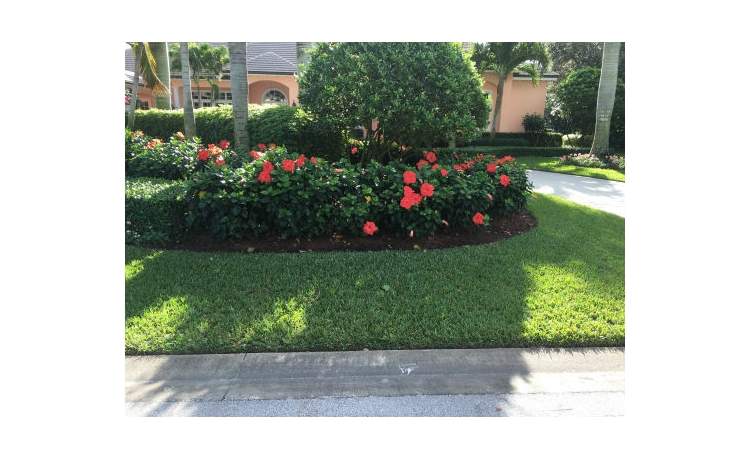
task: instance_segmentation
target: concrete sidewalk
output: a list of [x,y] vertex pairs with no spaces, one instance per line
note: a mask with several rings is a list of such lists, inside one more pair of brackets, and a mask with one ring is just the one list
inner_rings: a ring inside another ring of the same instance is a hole
[[619,348],[555,349],[509,349],[434,350],[413,350],[205,355],[144,356],[126,357],[126,397],[128,413],[134,415],[541,415],[560,410],[588,415],[620,415],[623,409],[624,387],[624,350]]
[[564,174],[533,170],[528,170],[528,176],[534,186],[534,192],[557,195],[575,202],[621,216],[625,218],[625,183],[621,182]]

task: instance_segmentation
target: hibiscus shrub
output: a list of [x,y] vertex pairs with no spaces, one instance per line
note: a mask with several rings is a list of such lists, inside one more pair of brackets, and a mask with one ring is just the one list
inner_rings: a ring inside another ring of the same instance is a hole
[[185,200],[185,181],[172,181],[163,179],[147,178],[126,179],[125,202],[125,231],[126,243],[161,244],[179,240],[185,232],[186,213]]
[[141,131],[131,132],[126,130],[126,175],[130,177],[151,177],[169,179],[177,179],[190,177],[197,164],[198,139],[187,139],[179,132],[169,138],[169,142],[164,142],[160,139],[146,136]]
[[206,231],[221,239],[255,236],[310,237],[340,233],[369,236],[379,231],[405,235],[422,236],[430,235],[442,228],[487,224],[490,216],[517,212],[525,207],[530,188],[524,169],[515,165],[511,158],[480,155],[461,161],[457,158],[439,159],[435,152],[428,152],[414,166],[396,162],[385,164],[372,161],[363,165],[344,160],[332,163],[322,159],[289,153],[284,148],[274,148],[263,151],[251,151],[247,160],[232,167],[207,159],[198,160],[202,164],[189,182],[186,198],[188,209],[187,224],[198,232]]

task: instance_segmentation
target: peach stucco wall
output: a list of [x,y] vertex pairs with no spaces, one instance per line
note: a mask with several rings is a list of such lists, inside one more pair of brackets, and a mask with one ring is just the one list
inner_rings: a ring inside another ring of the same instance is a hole
[[[496,128],[498,132],[523,132],[522,119],[528,113],[544,114],[548,81],[543,80],[535,87],[530,80],[518,80],[509,75],[504,85],[503,98],[499,122]],[[483,75],[484,81],[483,90],[489,94],[491,99],[491,107],[494,108],[498,79],[497,74],[486,71]],[[492,119],[492,113],[490,113],[489,121]]]
[[[299,92],[296,77],[292,75],[276,75],[248,74],[248,102],[252,104],[260,104],[262,98],[266,91],[273,89],[277,89],[284,93],[290,106],[294,104],[298,105]],[[183,107],[182,96],[183,87],[181,79],[171,79],[172,95],[172,103],[175,108]],[[153,107],[153,98],[150,94],[150,89],[146,92],[139,91],[139,98],[143,100],[148,100],[151,107]],[[200,89],[210,89],[210,85],[205,81],[201,81],[198,86],[193,80],[191,84],[193,90]],[[219,85],[220,91],[231,91],[231,85],[229,80],[220,80]]]

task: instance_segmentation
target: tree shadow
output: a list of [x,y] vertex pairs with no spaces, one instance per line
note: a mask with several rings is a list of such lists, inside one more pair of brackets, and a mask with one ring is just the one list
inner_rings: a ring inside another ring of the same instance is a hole
[[[198,253],[130,248],[126,250],[126,353],[134,354],[282,352],[330,350],[523,347],[554,346],[604,346],[624,344],[624,240],[624,221],[618,217],[542,195],[534,195],[532,210],[539,220],[539,226],[528,233],[492,244],[439,250],[285,254]],[[510,386],[513,379],[524,379],[529,372],[523,350],[503,355],[504,364],[513,374],[499,377],[488,369],[486,379],[477,378],[475,392],[490,392]],[[430,364],[425,362],[413,375],[424,373],[425,384],[440,382],[449,387],[450,378],[437,372],[429,374]],[[453,363],[457,371],[478,372],[483,363]],[[312,377],[335,371],[335,367],[319,366],[309,372]],[[216,397],[210,387],[196,399]],[[558,282],[549,284],[550,275]]]

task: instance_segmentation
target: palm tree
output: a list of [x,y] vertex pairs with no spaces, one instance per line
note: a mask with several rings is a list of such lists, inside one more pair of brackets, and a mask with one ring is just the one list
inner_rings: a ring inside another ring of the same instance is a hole
[[618,67],[621,43],[617,42],[608,42],[604,44],[602,58],[601,71],[598,90],[594,137],[590,153],[601,157],[610,153],[609,140],[610,125],[613,108],[614,107],[618,76]]
[[155,103],[157,108],[171,110],[171,88],[170,79],[169,56],[168,48],[166,42],[151,42],[150,46],[156,62],[156,70],[159,80],[163,83],[166,88],[166,93],[155,94]]
[[146,42],[129,42],[134,58],[134,68],[132,80],[132,95],[130,104],[128,108],[129,113],[128,126],[131,130],[134,128],[135,115],[140,77],[142,77],[146,86],[150,87],[155,94],[162,94],[168,91],[168,88],[163,84],[158,75],[157,69],[157,65],[150,43]]
[[[195,82],[197,87],[200,88],[201,79],[207,81],[210,87],[211,105],[215,105],[215,98],[219,91],[219,86],[218,82],[221,78],[224,70],[224,66],[229,63],[229,56],[226,46],[213,46],[206,43],[195,44],[191,43],[188,48],[191,78]],[[180,48],[176,43],[170,46],[170,62],[171,70],[175,72],[182,69],[181,63]]]
[[246,154],[249,150],[249,139],[247,129],[248,107],[248,91],[246,55],[246,42],[229,42],[228,46],[230,57],[230,76],[233,112],[234,124],[234,133],[235,147],[240,154]]
[[495,103],[492,115],[491,134],[493,138],[501,118],[500,114],[502,103],[504,87],[507,77],[515,71],[520,71],[528,73],[534,85],[538,84],[540,77],[549,64],[550,58],[546,44],[537,42],[499,42],[495,43],[479,43],[474,46],[472,57],[479,72],[492,71],[498,74]]
[[192,91],[190,75],[190,67],[188,46],[188,42],[180,42],[181,74],[183,85],[183,105],[185,134],[188,138],[192,138],[196,136],[196,124],[193,109]]

